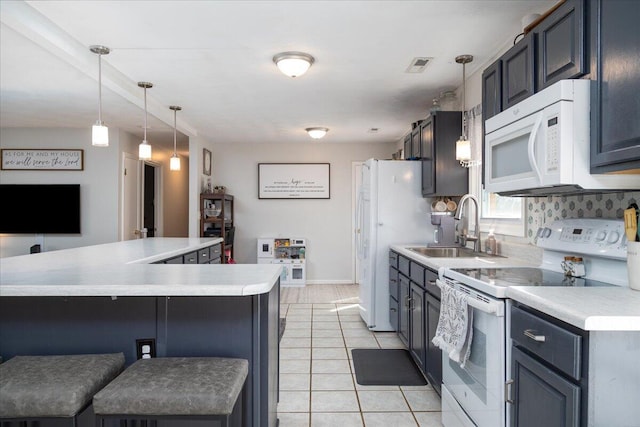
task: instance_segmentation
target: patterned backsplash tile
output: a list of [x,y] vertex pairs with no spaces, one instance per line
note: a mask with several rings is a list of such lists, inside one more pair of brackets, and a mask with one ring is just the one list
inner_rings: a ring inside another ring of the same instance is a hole
[[527,208],[527,236],[533,244],[538,228],[555,220],[569,218],[623,218],[623,212],[630,203],[636,203],[640,205],[640,191],[632,192],[602,193],[586,195],[533,197],[527,198],[526,204]]

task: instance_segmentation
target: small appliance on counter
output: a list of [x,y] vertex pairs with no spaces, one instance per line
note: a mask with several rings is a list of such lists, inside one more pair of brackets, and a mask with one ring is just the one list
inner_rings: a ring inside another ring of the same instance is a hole
[[456,221],[454,217],[454,212],[431,212],[431,224],[436,226],[434,233],[434,242],[427,245],[430,247],[450,247],[459,246],[457,240],[455,231],[456,229]]

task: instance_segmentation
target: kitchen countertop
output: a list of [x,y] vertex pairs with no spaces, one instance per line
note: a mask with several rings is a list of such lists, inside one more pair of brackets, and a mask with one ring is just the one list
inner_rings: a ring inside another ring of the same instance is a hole
[[159,296],[236,296],[255,295],[269,292],[277,282],[281,271],[281,266],[266,264],[257,265],[241,264],[150,264],[157,261],[197,250],[221,242],[221,238],[148,238],[5,258],[0,259],[0,296]]
[[[640,331],[640,291],[632,290],[626,287],[552,287],[514,286],[507,289],[507,297],[582,329],[588,331]],[[435,270],[442,268],[539,267],[539,265],[517,258],[500,258],[496,257],[484,258],[440,258],[423,256],[407,249],[418,245],[392,245],[391,249],[409,258]]]

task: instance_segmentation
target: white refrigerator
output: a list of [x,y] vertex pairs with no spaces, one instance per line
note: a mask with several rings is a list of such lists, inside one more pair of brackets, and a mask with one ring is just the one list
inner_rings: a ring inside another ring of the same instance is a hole
[[433,227],[430,222],[428,201],[421,196],[421,161],[402,161],[369,159],[363,164],[360,188],[357,195],[356,224],[356,243],[359,262],[359,276],[360,314],[369,329],[373,331],[394,331],[390,322],[389,287],[389,259],[388,255],[391,244],[415,244],[426,245],[428,237],[433,235]]

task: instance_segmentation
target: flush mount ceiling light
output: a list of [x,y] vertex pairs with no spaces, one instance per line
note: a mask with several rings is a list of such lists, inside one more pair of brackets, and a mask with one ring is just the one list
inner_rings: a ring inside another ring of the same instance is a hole
[[479,164],[479,162],[471,160],[471,144],[467,136],[465,111],[466,105],[465,101],[466,83],[466,72],[465,68],[466,64],[473,61],[473,55],[460,55],[455,58],[456,62],[463,65],[463,74],[462,97],[462,134],[456,144],[456,160],[458,160],[463,167],[470,167]]
[[305,129],[311,138],[316,139],[320,139],[324,137],[329,130],[328,128],[322,127],[311,127]]
[[92,146],[107,147],[109,144],[108,131],[108,127],[103,124],[102,117],[101,86],[101,57],[110,53],[110,49],[107,47],[99,45],[90,45],[90,51],[98,55],[98,95],[99,93],[98,102],[98,119],[92,127]]
[[177,134],[176,117],[176,113],[182,109],[180,106],[172,106],[168,107],[174,112],[174,147],[173,154],[170,159],[170,171],[180,171],[181,168],[180,159],[177,154],[176,150],[177,142]]
[[277,66],[281,72],[290,77],[294,78],[305,74],[306,72],[315,61],[314,57],[306,53],[300,52],[285,52],[277,54],[273,57],[273,61]]
[[147,89],[153,87],[153,84],[148,82],[138,82],[138,86],[144,88],[144,110],[145,114],[144,127],[144,138],[142,142],[139,146],[139,160],[150,160],[152,156],[152,149],[151,145],[147,141]]

